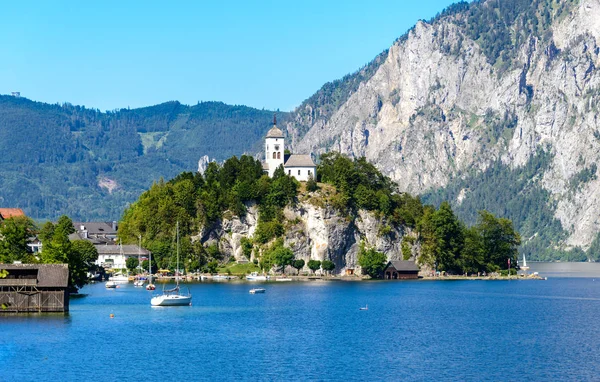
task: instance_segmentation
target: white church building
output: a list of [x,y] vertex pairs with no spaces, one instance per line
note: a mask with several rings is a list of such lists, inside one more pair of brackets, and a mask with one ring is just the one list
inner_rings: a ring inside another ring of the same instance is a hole
[[283,165],[286,174],[295,178],[299,181],[307,181],[311,175],[316,181],[316,166],[310,155],[298,154],[285,154],[285,141],[283,133],[276,125],[276,119],[274,118],[273,126],[267,133],[265,141],[265,161],[263,164],[263,169],[271,178],[278,166]]

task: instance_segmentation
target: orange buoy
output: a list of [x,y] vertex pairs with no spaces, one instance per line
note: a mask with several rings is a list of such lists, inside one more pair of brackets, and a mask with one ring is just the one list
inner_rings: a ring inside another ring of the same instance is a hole
[[114,314],[111,313],[110,316],[110,318],[114,318]]

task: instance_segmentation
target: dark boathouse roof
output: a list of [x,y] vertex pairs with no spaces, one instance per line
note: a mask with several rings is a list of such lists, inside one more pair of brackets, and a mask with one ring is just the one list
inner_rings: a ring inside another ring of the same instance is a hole
[[38,287],[63,288],[67,288],[69,277],[68,264],[0,264],[0,270],[7,270],[8,274],[6,278],[0,279],[0,284],[5,285],[22,284],[21,280],[33,280],[35,276],[36,283],[30,283]]
[[414,261],[394,260],[390,260],[386,266],[387,269],[390,265],[392,266],[398,271],[411,271],[418,272],[419,268]]

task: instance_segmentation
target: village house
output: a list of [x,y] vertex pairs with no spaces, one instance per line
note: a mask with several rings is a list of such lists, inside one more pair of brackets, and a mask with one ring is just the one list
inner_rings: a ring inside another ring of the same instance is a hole
[[14,217],[20,217],[20,216],[24,217],[26,216],[23,210],[19,208],[0,208],[0,221]]
[[273,126],[268,132],[265,141],[265,162],[263,162],[263,171],[272,178],[275,171],[279,166],[283,166],[284,170],[287,175],[292,176],[299,181],[306,181],[311,177],[316,181],[316,166],[310,155],[300,154],[285,154],[285,140],[283,132],[276,126],[276,120],[274,116]]
[[90,241],[94,245],[98,252],[98,258],[95,264],[107,269],[121,269],[126,268],[126,262],[128,258],[133,257],[142,261],[148,259],[150,252],[147,250],[137,245],[125,245],[117,244],[117,235],[118,225],[116,221],[110,222],[74,222],[75,233],[69,235],[69,240],[85,240]]

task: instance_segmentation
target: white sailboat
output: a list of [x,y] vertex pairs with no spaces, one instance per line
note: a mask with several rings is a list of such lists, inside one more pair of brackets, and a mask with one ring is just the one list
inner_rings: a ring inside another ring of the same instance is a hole
[[530,268],[527,265],[526,261],[525,254],[523,254],[523,263],[521,267],[520,266],[521,270],[527,270]]
[[[114,274],[114,275],[109,277],[109,281],[113,281],[113,282],[121,284],[129,282],[129,278],[128,274],[124,274],[120,272]],[[124,258],[123,253],[122,242],[120,242],[120,250],[121,258]]]
[[149,254],[148,277],[148,281],[150,283],[146,286],[146,290],[152,291],[155,290],[155,286],[153,283],[151,268],[152,268],[151,261],[152,260],[151,255],[151,251]]
[[[139,237],[138,256],[138,271],[140,271],[142,269],[141,264],[141,234]],[[134,282],[134,286],[139,287],[143,287],[145,283],[145,280],[138,276]]]
[[178,274],[179,268],[179,240],[178,221],[177,223],[177,270],[175,278],[176,280],[176,284],[175,288],[167,290],[163,290],[163,294],[152,298],[151,301],[151,306],[182,306],[191,305],[192,296],[188,290],[188,294],[184,295],[180,293],[179,278]]

